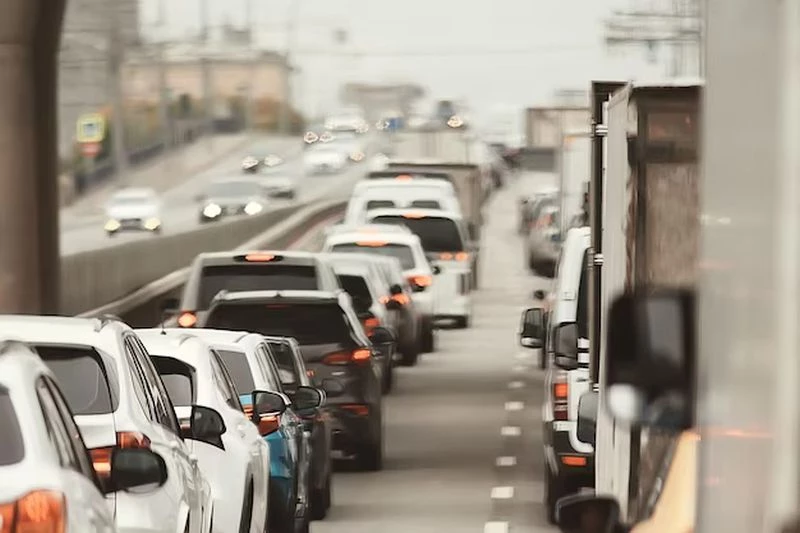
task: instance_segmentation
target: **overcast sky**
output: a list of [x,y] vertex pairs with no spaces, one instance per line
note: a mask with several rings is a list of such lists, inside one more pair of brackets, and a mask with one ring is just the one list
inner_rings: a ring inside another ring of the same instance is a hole
[[[297,80],[296,100],[306,112],[318,113],[335,106],[338,86],[345,81],[388,82],[414,82],[426,87],[431,97],[465,99],[474,110],[497,104],[524,106],[548,103],[557,88],[586,88],[591,78],[626,78],[661,73],[664,67],[648,63],[644,50],[629,47],[612,53],[603,43],[603,21],[615,7],[630,7],[635,0],[395,0],[252,0],[251,24],[257,29],[259,45],[281,51],[285,50],[292,3],[296,3],[296,36],[294,62],[303,70]],[[160,1],[165,6],[167,25],[171,39],[198,31],[201,18],[201,0],[142,0],[142,23],[145,30],[155,27]],[[242,26],[248,17],[248,0],[207,0],[210,26],[220,26],[227,21]],[[338,28],[347,32],[347,43],[338,45],[334,37]]]

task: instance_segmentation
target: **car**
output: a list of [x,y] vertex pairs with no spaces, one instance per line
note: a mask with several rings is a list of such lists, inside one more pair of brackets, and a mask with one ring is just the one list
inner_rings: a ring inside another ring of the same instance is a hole
[[376,471],[383,468],[384,435],[381,385],[382,351],[378,349],[396,341],[389,330],[381,327],[373,329],[371,338],[365,333],[346,294],[317,291],[252,291],[220,294],[214,300],[201,325],[209,328],[243,330],[269,335],[294,337],[300,345],[305,362],[314,375],[314,383],[328,394],[328,404],[333,423],[333,449],[353,458],[363,470]]
[[300,387],[291,398],[285,395],[270,347],[262,335],[233,328],[229,331],[206,329],[197,329],[192,332],[208,343],[218,355],[229,372],[245,411],[252,414],[254,407],[254,391],[265,391],[282,399],[281,413],[257,421],[270,446],[270,473],[269,496],[270,501],[269,530],[281,533],[307,533],[309,520],[309,480],[311,453],[309,437],[305,433],[301,416],[319,407],[322,400],[321,392],[313,388]]
[[558,201],[557,191],[546,190],[529,194],[521,194],[519,197],[518,210],[518,223],[519,221],[518,231],[520,235],[527,235],[529,231],[538,217],[542,206],[549,203],[551,204]]
[[160,234],[162,229],[161,206],[157,193],[151,188],[124,188],[113,194],[105,207],[106,221],[104,228],[105,232],[110,237],[124,231],[145,231],[155,234]]
[[[371,262],[369,255],[363,254],[331,253],[326,255],[343,288],[351,297],[352,304],[367,335],[376,327],[388,327],[396,337],[399,327],[399,317],[400,304],[394,299],[381,300],[390,295],[390,291],[377,265]],[[383,353],[383,378],[382,385],[384,394],[390,392],[394,382],[394,353]]]
[[163,304],[164,310],[178,310],[177,324],[181,327],[193,327],[204,312],[208,309],[213,298],[221,291],[272,290],[283,290],[292,289],[343,292],[334,271],[320,254],[303,251],[291,251],[266,250],[262,251],[236,251],[201,253],[193,260],[180,302],[169,299]]
[[[267,524],[269,469],[269,446],[262,438],[257,428],[245,414],[233,383],[220,357],[206,342],[182,329],[136,329],[136,333],[143,342],[175,408],[180,425],[185,428],[194,417],[202,416],[208,425],[228,429],[215,438],[195,437],[190,443],[201,470],[210,483],[214,497],[213,516],[213,533],[264,531]],[[203,406],[200,411],[195,406]]]
[[[328,410],[323,401],[319,408],[306,410],[299,413],[303,421],[305,431],[310,434],[311,461],[309,477],[309,493],[310,515],[312,520],[321,520],[325,518],[332,504],[332,474],[333,470],[331,450],[332,444],[332,430]],[[265,336],[278,368],[278,374],[285,393],[291,399],[295,398],[301,387],[313,387],[312,374],[306,367],[301,354],[301,348],[295,339],[291,337]]]
[[248,174],[253,174],[265,169],[273,168],[281,165],[285,161],[279,156],[272,153],[263,154],[263,151],[254,151],[254,153],[247,155],[242,162],[242,171]]
[[200,224],[220,220],[228,216],[241,215],[253,216],[262,213],[269,204],[269,198],[265,189],[257,179],[251,178],[225,178],[212,181],[208,186],[205,193],[202,197],[202,207],[199,214]]
[[405,185],[390,187],[376,187],[367,189],[361,194],[352,196],[349,200],[345,215],[344,222],[348,224],[363,224],[366,220],[367,211],[384,208],[417,209],[436,209],[461,214],[461,208],[458,198],[451,194],[448,194],[444,188],[424,187],[415,186],[420,182],[399,182]]
[[348,155],[341,147],[322,144],[311,148],[305,151],[303,157],[303,163],[305,174],[310,175],[337,173],[342,171],[346,168],[348,160]]
[[148,449],[117,448],[109,456],[102,483],[95,469],[75,420],[53,373],[30,347],[18,341],[2,340],[0,344],[0,427],[2,431],[0,442],[0,474],[3,480],[2,502],[0,506],[0,528],[4,532],[41,531],[63,531],[87,533],[106,533],[116,531],[113,512],[105,498],[130,491],[145,494],[159,489],[167,480],[167,468],[163,457]]
[[434,317],[437,321],[445,320],[454,322],[457,328],[469,328],[472,312],[472,291],[477,275],[477,261],[473,244],[468,240],[466,222],[459,214],[440,210],[428,209],[398,209],[394,208],[369,211],[366,216],[368,223],[385,224],[401,224],[407,226],[418,238],[429,262],[439,267],[440,271],[433,288],[437,295]]
[[276,197],[292,199],[296,198],[296,180],[286,175],[276,174],[265,174],[260,179],[262,187],[270,197]]
[[[118,449],[149,449],[163,457],[168,475],[164,484],[147,492],[118,492],[108,497],[119,533],[172,533],[176,532],[207,533],[211,531],[213,500],[210,484],[200,470],[194,455],[185,441],[170,398],[142,342],[131,328],[115,318],[85,318],[42,316],[0,315],[0,331],[14,332],[15,338],[33,347],[55,376],[89,450],[95,469],[103,481],[108,477],[109,463]],[[188,431],[198,435],[202,429],[193,417]],[[210,439],[212,431],[202,433]]]
[[397,193],[402,193],[407,187],[412,186],[416,189],[428,190],[437,197],[444,195],[458,197],[453,183],[444,179],[427,179],[423,177],[418,178],[410,175],[389,171],[372,171],[367,175],[367,179],[360,180],[353,188],[352,197],[357,197],[377,189],[383,190],[385,196],[390,197]]
[[552,278],[556,276],[556,267],[561,244],[560,210],[557,203],[544,201],[536,211],[536,217],[525,241],[525,250],[528,266],[533,274]]
[[399,261],[405,278],[412,290],[411,298],[420,317],[419,336],[419,353],[430,353],[436,350],[436,334],[434,326],[434,317],[438,295],[432,287],[441,270],[439,267],[431,265],[426,257],[419,237],[408,231],[380,231],[368,228],[337,232],[327,236],[322,248],[322,252],[352,253],[367,254],[386,257],[393,257]]

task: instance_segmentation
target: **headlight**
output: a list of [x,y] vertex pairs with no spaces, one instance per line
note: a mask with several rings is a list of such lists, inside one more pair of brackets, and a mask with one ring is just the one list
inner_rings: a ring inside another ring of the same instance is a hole
[[258,160],[254,158],[250,157],[248,157],[244,159],[242,163],[242,167],[246,169],[251,168],[254,166],[258,165]]
[[315,142],[319,139],[319,136],[315,133],[310,131],[305,134],[304,139],[305,143],[311,144]]
[[219,205],[215,204],[208,204],[203,211],[203,215],[209,218],[213,218],[218,216],[222,213],[222,209]]
[[161,222],[158,218],[152,217],[145,220],[144,225],[145,229],[152,231],[157,229],[161,226]]
[[351,159],[356,162],[359,162],[363,160],[365,156],[362,152],[355,152],[350,155]]
[[250,202],[245,206],[244,210],[247,215],[255,215],[259,213],[263,210],[263,206],[257,202]]
[[447,121],[447,125],[452,128],[457,128],[461,127],[464,123],[462,119],[458,116],[453,116]]
[[107,231],[114,231],[118,230],[121,226],[120,222],[114,219],[111,219],[106,222],[104,229]]

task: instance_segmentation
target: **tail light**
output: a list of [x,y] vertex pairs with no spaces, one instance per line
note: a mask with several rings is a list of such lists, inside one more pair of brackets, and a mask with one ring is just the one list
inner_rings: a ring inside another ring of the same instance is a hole
[[439,254],[439,258],[442,260],[448,261],[453,260],[454,256],[452,253],[448,252],[444,252]]
[[465,262],[469,260],[470,258],[469,254],[466,252],[459,252],[454,255],[454,257],[456,261]]
[[568,420],[568,403],[569,385],[567,379],[567,372],[559,371],[555,376],[552,386],[553,388],[553,412],[554,420]]
[[359,404],[343,404],[339,406],[339,407],[352,413],[359,416],[368,416],[369,412],[369,408],[367,405]]
[[137,432],[117,432],[116,437],[117,442],[116,446],[96,448],[90,449],[90,454],[94,468],[99,477],[103,480],[109,477],[111,469],[111,456],[115,448],[142,448],[149,449],[151,446],[151,440],[146,436]]
[[428,287],[432,285],[432,277],[428,275],[415,275],[417,276],[412,276],[408,278],[409,282],[414,285],[422,287]]
[[191,328],[195,326],[197,322],[197,317],[195,313],[191,311],[183,311],[179,316],[178,321],[178,325],[183,328]]
[[391,300],[398,302],[402,305],[406,305],[410,302],[410,298],[406,295],[401,293],[396,295],[388,296],[384,296],[380,298],[380,302],[385,305]]
[[364,348],[360,348],[352,351],[336,352],[328,355],[323,359],[323,363],[327,365],[332,365],[336,366],[341,365],[347,365],[353,363],[363,363],[370,360],[371,356],[371,350]]
[[66,521],[65,495],[57,491],[38,490],[29,493],[16,501],[0,505],[0,532],[5,533],[64,533]]
[[363,326],[365,333],[369,336],[374,329],[381,326],[381,322],[378,318],[373,316],[374,317],[368,317],[363,320]]

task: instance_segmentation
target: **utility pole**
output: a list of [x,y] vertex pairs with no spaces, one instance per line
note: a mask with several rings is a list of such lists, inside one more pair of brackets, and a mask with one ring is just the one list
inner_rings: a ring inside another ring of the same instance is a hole
[[111,1],[110,6],[108,45],[108,79],[110,87],[112,114],[112,147],[117,181],[124,185],[127,179],[128,165],[125,125],[124,98],[122,87],[122,69],[124,46],[119,15],[119,4]]
[[279,130],[282,135],[289,135],[291,130],[292,86],[292,76],[293,72],[292,61],[292,54],[295,44],[296,22],[299,12],[300,0],[292,0],[286,24],[287,41],[284,55],[285,65],[284,64],[285,72],[283,78],[284,83],[283,100],[280,107]]
[[210,60],[208,56],[210,49],[209,15],[208,0],[200,0],[201,32],[201,38],[203,49],[201,59],[202,78],[203,82],[204,118],[204,132],[207,138],[209,149],[213,149],[213,135],[214,131],[213,106],[214,105],[212,81],[210,67]]
[[166,36],[166,9],[165,0],[159,0],[159,9],[158,24],[161,34],[159,37],[157,45],[157,53],[159,96],[159,117],[161,125],[162,135],[165,151],[171,149],[173,144],[173,137],[169,103],[169,92],[167,78],[167,70],[165,54],[165,50],[167,41]]

